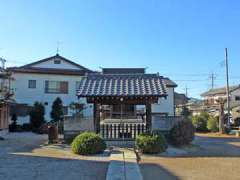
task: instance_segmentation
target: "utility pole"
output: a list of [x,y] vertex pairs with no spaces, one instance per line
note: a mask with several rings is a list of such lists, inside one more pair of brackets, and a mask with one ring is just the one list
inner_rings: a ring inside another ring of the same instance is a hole
[[226,47],[225,49],[225,60],[226,76],[226,87],[227,103],[227,125],[229,128],[230,124],[230,101],[229,86],[229,80],[228,65],[228,52]]
[[188,97],[188,87],[186,85],[185,90],[185,96]]
[[211,73],[209,77],[210,77],[211,81],[211,89],[215,88],[214,87],[214,80],[216,79],[216,75],[215,77],[214,73]]

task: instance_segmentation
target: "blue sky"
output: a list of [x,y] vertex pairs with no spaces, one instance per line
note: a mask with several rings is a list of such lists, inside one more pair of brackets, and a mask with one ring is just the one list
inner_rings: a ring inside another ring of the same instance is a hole
[[78,0],[74,1],[46,0],[37,1],[17,0],[6,1],[0,0],[0,56],[8,60],[7,66],[17,66],[51,56],[56,54],[57,42],[60,41],[60,55],[75,61],[80,64],[97,71],[100,67],[148,67],[147,72],[152,73],[158,72],[162,75],[168,76],[178,84],[177,91],[184,92],[185,86],[189,88],[188,92],[190,96],[199,97],[200,93],[210,88],[209,74],[213,72],[216,76],[215,83],[216,87],[224,85],[224,67],[220,65],[224,58],[224,48],[227,47],[229,51],[230,84],[240,84],[240,76],[239,72],[240,62],[240,1],[236,0],[180,0],[144,0],[120,0]]

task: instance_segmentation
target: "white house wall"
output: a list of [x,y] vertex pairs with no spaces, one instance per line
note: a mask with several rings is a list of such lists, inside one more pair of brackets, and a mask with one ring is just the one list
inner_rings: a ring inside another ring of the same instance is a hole
[[158,102],[158,104],[153,104],[152,107],[152,113],[166,113],[170,116],[174,116],[175,115],[174,100],[174,88],[170,87],[168,88],[167,89],[167,93],[168,95],[166,99],[164,98],[160,98]]
[[60,59],[59,59],[62,62],[60,64],[56,64],[55,65],[54,60],[58,60],[58,59],[59,58],[54,58],[56,59],[49,60],[41,63],[35,64],[37,65],[33,65],[30,67],[45,68],[61,69],[69,69],[76,70],[80,70],[82,69],[66,61],[64,61]]
[[[78,100],[76,94],[76,82],[80,80],[80,76],[59,75],[43,74],[29,74],[17,73],[13,73],[14,80],[13,84],[13,88],[15,92],[15,96],[17,104],[18,103],[22,103],[30,105],[32,105],[37,101],[44,103],[48,103],[48,105],[45,105],[45,119],[47,120],[51,120],[50,116],[51,108],[53,101],[58,97],[62,98],[63,104],[64,106],[68,106],[72,102],[78,102]],[[45,82],[46,80],[61,81],[67,81],[68,83],[68,94],[51,94],[45,93]],[[36,80],[36,88],[32,89],[28,87],[28,80]],[[91,109],[91,105],[87,105],[90,109],[86,109],[84,112],[85,117],[86,116],[91,116]],[[25,122],[29,122],[29,117],[18,117],[18,120],[23,123]],[[69,114],[71,114],[70,110],[68,109]],[[85,102],[84,98],[82,101]]]

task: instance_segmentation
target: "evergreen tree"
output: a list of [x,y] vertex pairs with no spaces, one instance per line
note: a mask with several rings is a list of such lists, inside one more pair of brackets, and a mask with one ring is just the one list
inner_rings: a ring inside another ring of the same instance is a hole
[[63,106],[62,101],[58,96],[54,101],[52,105],[51,117],[53,121],[57,122],[58,121],[62,121],[63,119]]
[[30,112],[30,122],[33,129],[34,130],[38,129],[38,127],[39,129],[41,125],[45,123],[44,117],[45,111],[44,105],[43,104],[39,102],[35,102],[33,107],[31,111]]
[[188,108],[189,107],[184,106],[182,110],[181,114],[184,118],[186,120],[191,119],[191,113]]

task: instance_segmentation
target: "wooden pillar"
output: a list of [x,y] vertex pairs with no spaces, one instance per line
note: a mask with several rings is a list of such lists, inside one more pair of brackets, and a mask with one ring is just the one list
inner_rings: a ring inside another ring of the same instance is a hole
[[152,113],[151,115],[152,111],[151,109],[151,105],[152,104],[148,103],[146,105],[146,126],[147,130],[151,131],[152,129]]
[[99,133],[100,131],[100,113],[99,104],[95,103],[94,104],[94,109],[93,107],[94,111],[94,129],[96,133]]

